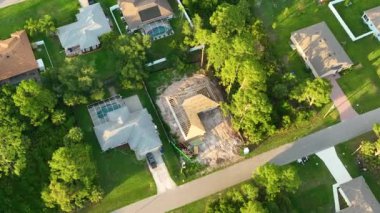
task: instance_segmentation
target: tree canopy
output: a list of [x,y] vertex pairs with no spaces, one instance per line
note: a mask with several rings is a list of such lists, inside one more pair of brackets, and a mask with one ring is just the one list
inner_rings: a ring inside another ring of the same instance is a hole
[[113,50],[118,58],[122,63],[122,68],[120,72],[119,79],[121,84],[124,89],[143,89],[143,78],[147,75],[144,70],[145,70],[146,56],[146,51],[151,45],[150,37],[145,35],[138,34],[128,35],[122,35],[118,36],[111,34],[103,38],[107,45],[111,46],[110,43],[112,43]]
[[28,138],[22,133],[22,129],[20,127],[16,126],[0,125],[0,145],[1,143],[0,150],[0,179],[4,175],[6,176],[11,174],[16,175],[20,175],[22,170],[26,167],[26,150],[30,142]]
[[50,183],[48,187],[46,187],[42,193],[42,198],[48,207],[53,208],[58,205],[62,211],[69,212],[78,208],[82,208],[87,202],[97,202],[101,199],[102,194],[99,188],[95,183],[96,175],[96,169],[91,159],[90,147],[83,144],[74,144],[68,146],[62,147],[56,150],[53,154],[52,159],[49,163],[50,169]]
[[359,159],[361,159],[364,165],[362,166],[368,167],[368,169],[380,176],[380,126],[379,124],[374,124],[373,129],[373,131],[377,137],[377,140],[373,141],[362,141],[360,146],[359,149]]
[[31,122],[34,126],[38,126],[42,124],[45,120],[49,118],[50,114],[53,113],[55,107],[57,103],[57,99],[54,94],[47,89],[43,88],[40,84],[32,80],[22,81],[17,88],[16,92],[13,96],[14,103],[19,109],[21,114],[29,118],[30,118]]
[[[99,100],[103,99],[105,94],[103,88],[103,84],[98,78],[95,67],[91,64],[87,64],[82,60],[78,58],[66,58],[64,65],[56,70],[51,70],[51,77],[54,82],[55,80],[55,86],[54,88],[58,93],[63,94],[63,99],[65,104],[69,106],[74,106],[80,104],[86,104],[89,100],[88,96],[93,100]],[[57,72],[56,75],[53,73]]]
[[24,26],[24,27],[31,36],[32,36],[37,33],[45,33],[46,35],[53,34],[56,30],[55,24],[53,18],[49,15],[44,15],[43,17],[37,20],[30,18],[27,20]]
[[25,123],[22,121],[24,120],[22,115],[21,115],[19,110],[14,103],[13,96],[15,92],[15,88],[11,85],[2,85],[0,88],[0,124],[6,126],[17,126],[23,129],[25,129]]
[[296,87],[295,88],[291,93],[291,98],[301,103],[306,102],[309,106],[313,106],[320,107],[324,104],[328,103],[330,100],[330,95],[332,87],[330,83],[325,79],[319,78],[317,78],[311,81],[309,80],[305,81],[307,82],[302,83]]
[[265,191],[267,200],[273,200],[281,193],[293,193],[299,188],[300,184],[300,180],[295,169],[290,166],[286,166],[280,167],[273,164],[266,164],[266,165],[259,167],[256,172],[253,176],[254,181],[261,187],[265,188]]
[[259,91],[252,88],[248,88],[239,90],[238,92],[234,94],[230,105],[227,105],[225,108],[230,112],[233,117],[232,122],[234,128],[237,129],[242,130],[244,135],[253,143],[259,143],[266,134],[270,134],[274,132],[274,127],[271,123],[271,116],[272,108],[269,102],[268,98],[265,93]]
[[217,212],[221,213],[238,212],[246,213],[251,212],[264,213],[268,212],[258,200],[259,190],[254,185],[250,184],[244,184],[238,189],[229,190],[225,194],[221,194],[218,198],[213,200],[208,204],[207,208],[207,212]]
[[250,143],[258,143],[266,136],[274,132],[274,127],[271,117],[273,108],[267,94],[267,78],[272,71],[261,61],[263,59],[266,42],[265,34],[263,32],[262,24],[259,20],[254,19],[250,9],[251,5],[246,0],[242,0],[235,4],[223,3],[219,5],[211,16],[210,21],[211,29],[205,29],[205,25],[199,15],[194,17],[194,30],[190,31],[186,26],[183,30],[186,36],[184,42],[188,45],[207,45],[208,67],[215,71],[215,75],[220,79],[220,84],[225,87],[229,99],[229,103],[224,105],[223,110],[231,115],[233,126],[236,130],[241,131]]

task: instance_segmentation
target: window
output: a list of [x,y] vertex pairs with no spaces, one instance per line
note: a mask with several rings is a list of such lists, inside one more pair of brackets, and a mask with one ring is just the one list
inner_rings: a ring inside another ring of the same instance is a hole
[[363,17],[368,23],[369,20],[367,16],[368,15],[364,15]]

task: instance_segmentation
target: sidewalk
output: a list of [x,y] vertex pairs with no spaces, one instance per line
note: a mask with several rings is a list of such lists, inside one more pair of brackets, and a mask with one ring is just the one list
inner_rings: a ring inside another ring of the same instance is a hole
[[324,163],[338,184],[341,184],[349,181],[352,179],[350,175],[338,156],[336,152],[335,147],[331,147],[329,148],[321,151],[316,153],[316,154]]

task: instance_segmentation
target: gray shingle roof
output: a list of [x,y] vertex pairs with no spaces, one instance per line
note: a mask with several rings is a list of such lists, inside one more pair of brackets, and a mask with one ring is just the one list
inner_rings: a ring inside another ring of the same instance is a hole
[[299,50],[306,56],[306,60],[310,62],[315,70],[319,76],[323,76],[326,73],[332,70],[338,70],[350,67],[353,64],[349,57],[346,53],[325,22],[322,22],[317,24],[307,27],[291,33],[291,38]]
[[379,213],[380,211],[380,205],[379,203],[372,192],[362,176],[360,176],[350,181],[340,185],[340,187],[351,203],[351,206],[347,208],[340,211],[340,213]]

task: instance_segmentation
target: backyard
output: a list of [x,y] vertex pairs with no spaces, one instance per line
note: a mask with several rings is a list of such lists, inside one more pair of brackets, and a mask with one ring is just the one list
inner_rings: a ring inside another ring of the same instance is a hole
[[[296,212],[311,212],[320,213],[333,212],[334,208],[334,203],[333,199],[332,186],[335,182],[333,178],[324,164],[317,156],[313,155],[309,159],[305,165],[303,165],[296,163],[290,164],[295,167],[302,182],[300,187],[294,195],[290,195],[291,205]],[[206,212],[208,202],[217,197],[221,193],[218,193],[202,199],[172,211],[172,213],[201,213]],[[279,209],[272,209],[269,207],[270,212],[279,212]],[[238,188],[241,184],[234,186]]]
[[[372,35],[361,40],[352,42],[326,4],[320,4],[315,1],[304,0],[280,1],[269,0],[271,1],[261,1],[261,4],[256,7],[256,13],[262,20],[269,34],[272,43],[276,44],[273,51],[284,65],[287,71],[295,73],[298,79],[312,78],[311,71],[306,69],[304,63],[297,53],[290,48],[290,33],[310,25],[325,21],[329,27],[355,64],[353,68],[344,72],[338,82],[346,94],[356,110],[360,113],[367,112],[380,106],[380,100],[376,96],[380,91],[380,80],[376,72],[380,69],[380,63],[378,63],[378,56],[377,52],[380,48],[380,44]],[[379,1],[375,0],[368,0],[364,1],[356,0],[352,0],[353,4],[348,8],[337,4],[337,8],[348,25],[355,34],[367,32],[366,26],[361,20],[361,16],[363,11],[380,5]]]

